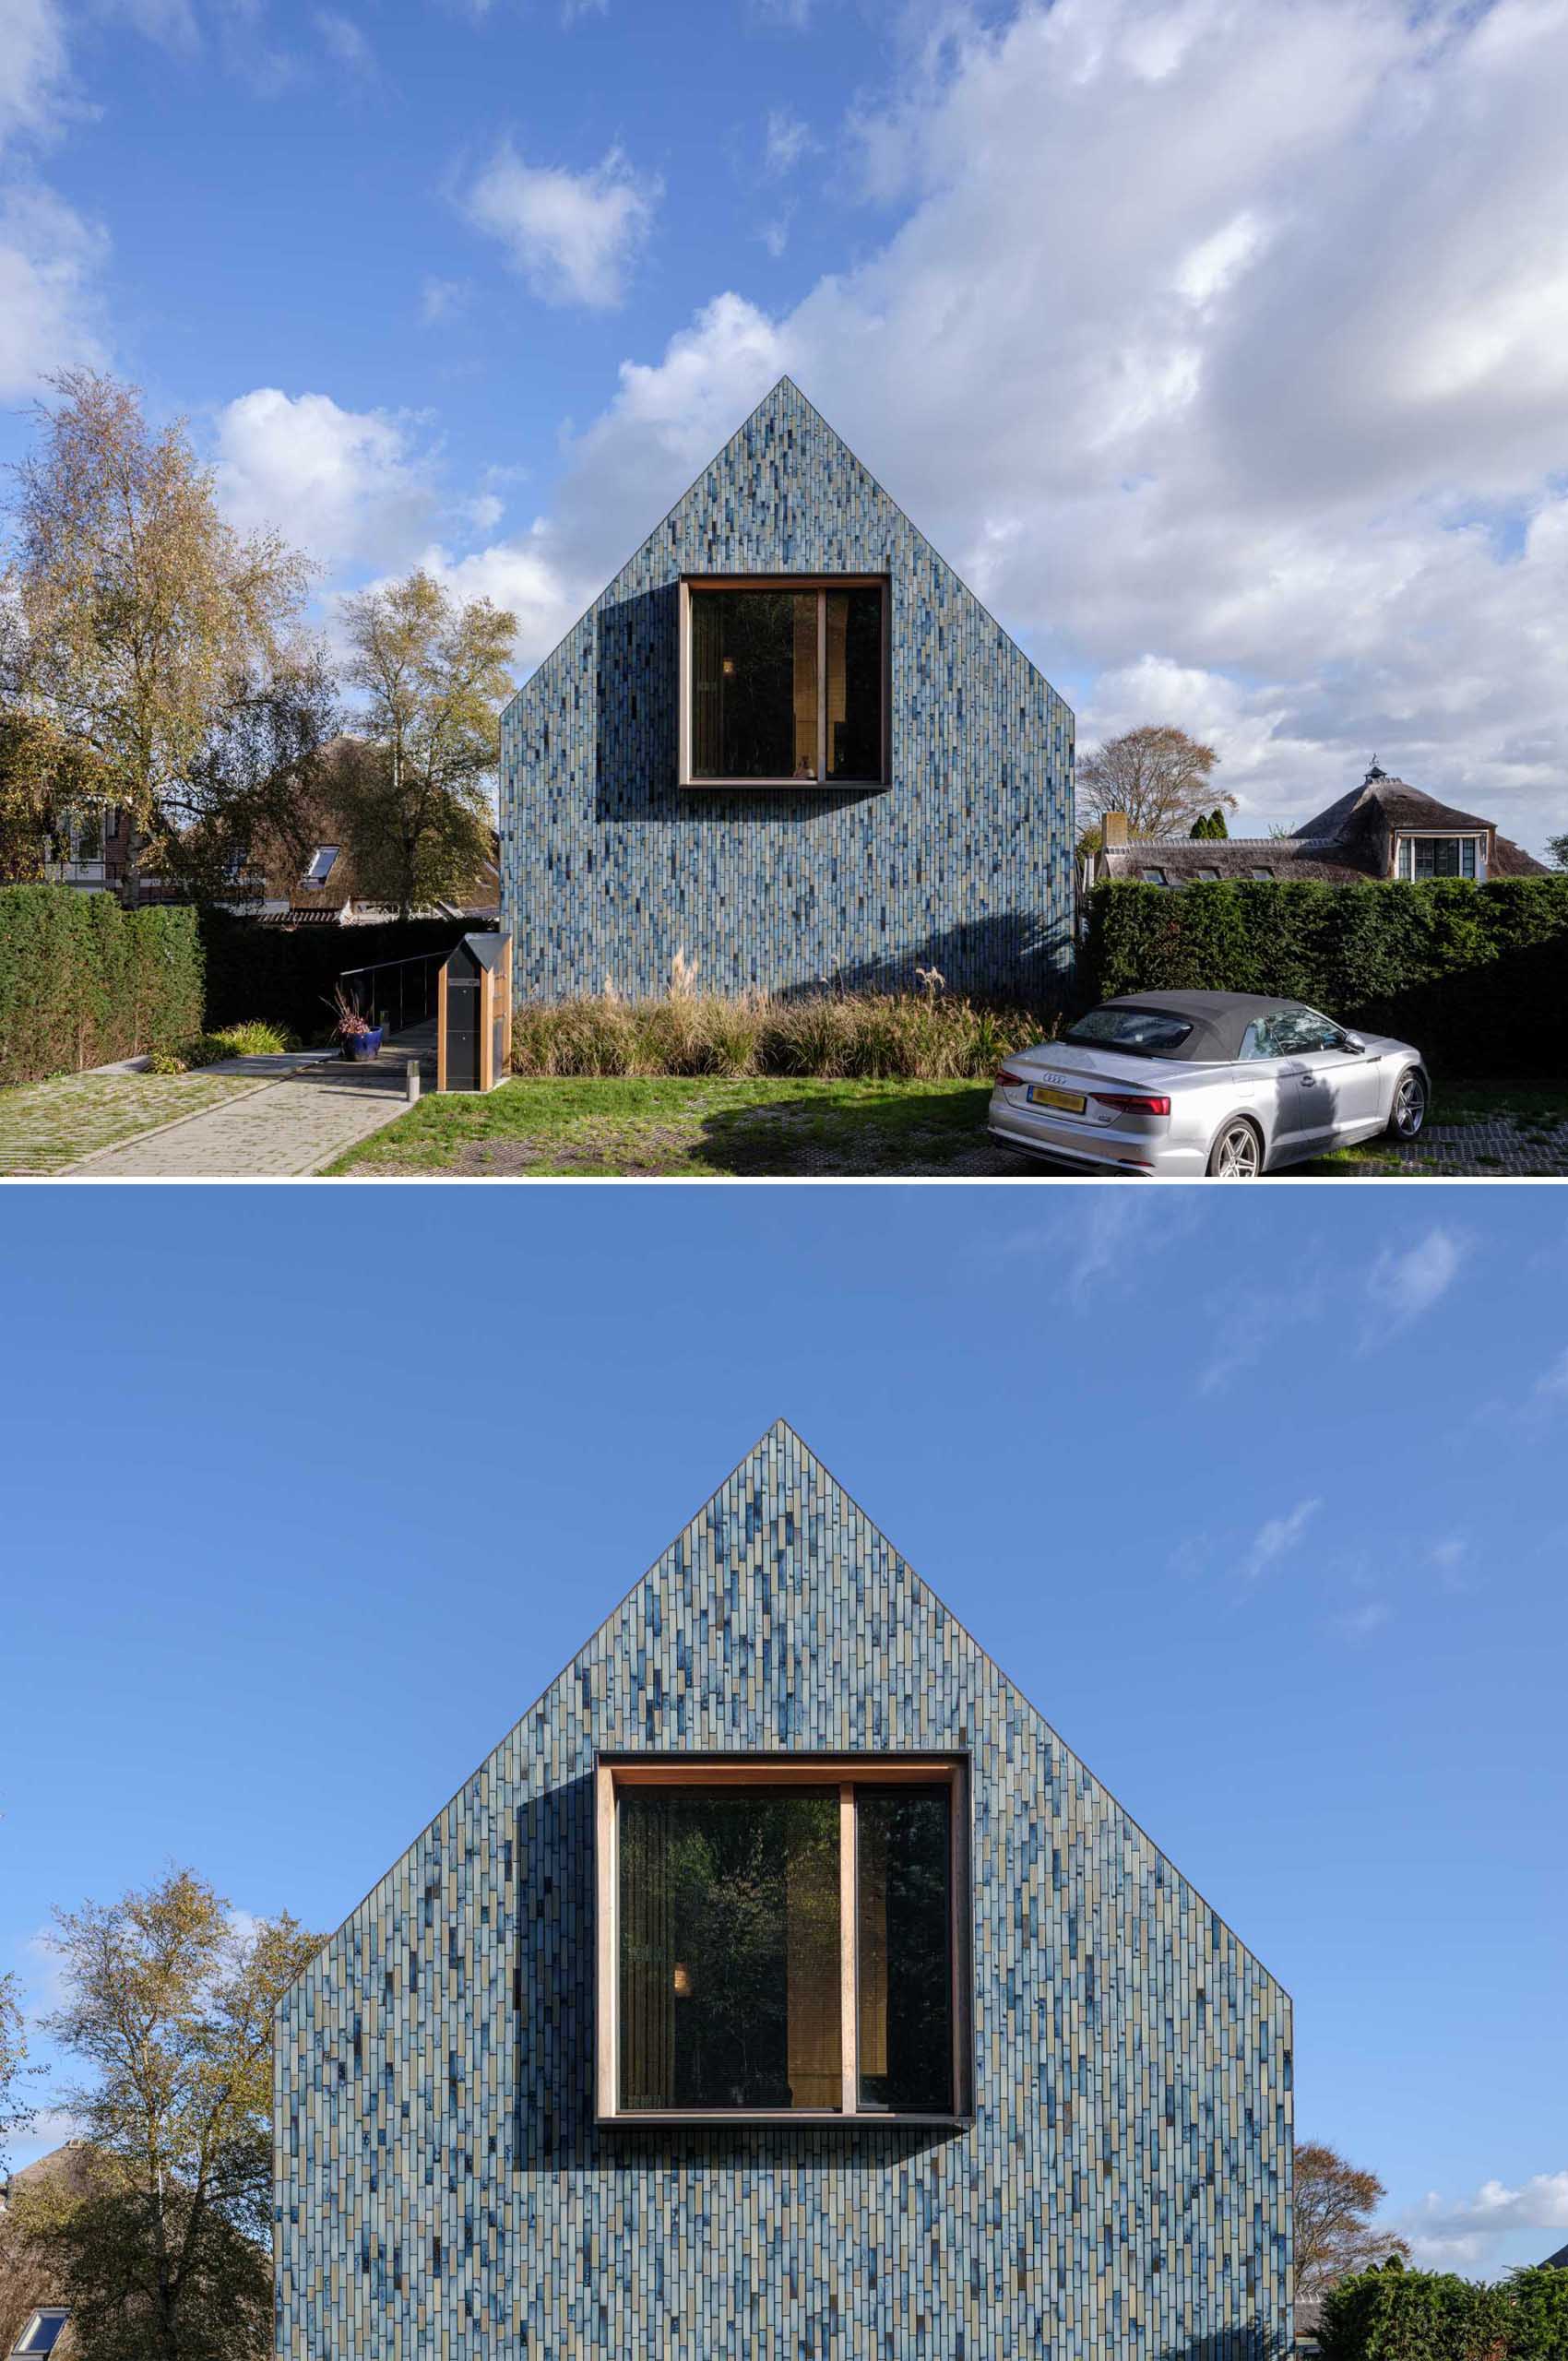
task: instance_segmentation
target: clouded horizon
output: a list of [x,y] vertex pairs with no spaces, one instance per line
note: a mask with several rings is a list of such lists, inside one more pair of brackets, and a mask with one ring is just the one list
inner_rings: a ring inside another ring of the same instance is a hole
[[[272,521],[320,561],[323,596],[420,562],[517,611],[519,676],[530,670],[780,374],[787,371],[1076,706],[1080,744],[1143,719],[1172,719],[1216,743],[1243,834],[1305,818],[1360,778],[1369,761],[1491,818],[1536,852],[1568,824],[1561,618],[1568,602],[1568,224],[1557,94],[1568,82],[1568,1],[1066,0],[1006,7],[816,0],[699,0],[678,11],[602,5],[318,8],[213,0],[0,1],[0,393],[18,409],[54,367],[84,359],[143,382],[157,411],[187,410],[236,522]],[[16,456],[26,421],[10,416],[0,454]]]

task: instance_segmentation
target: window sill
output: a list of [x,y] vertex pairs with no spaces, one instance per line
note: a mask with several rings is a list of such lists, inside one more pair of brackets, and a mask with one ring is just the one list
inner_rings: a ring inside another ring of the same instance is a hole
[[635,2110],[595,2116],[596,2127],[600,2130],[665,2130],[676,2128],[727,2128],[740,2130],[757,2128],[841,2129],[847,2130],[916,2128],[958,2130],[973,2128],[974,2116],[950,2113],[910,2113],[864,2110],[849,2114],[837,2110],[783,2109],[785,2110]]
[[677,779],[682,796],[705,796],[714,788],[729,793],[759,791],[772,797],[787,789],[826,796],[841,796],[845,793],[855,793],[859,796],[882,796],[893,782],[888,779]]
[[885,779],[847,778],[821,778],[813,777],[782,778],[723,777],[682,778],[677,781],[681,792],[704,792],[712,790],[776,792],[785,790],[832,792],[850,791],[866,792],[885,791],[891,782]]

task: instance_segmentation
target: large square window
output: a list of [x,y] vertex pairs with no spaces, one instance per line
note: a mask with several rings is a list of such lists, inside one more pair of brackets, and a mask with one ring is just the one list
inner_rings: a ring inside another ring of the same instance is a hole
[[886,584],[879,578],[754,578],[687,579],[682,586],[681,779],[683,785],[766,787],[883,784],[885,777],[885,671]]
[[599,2116],[615,2121],[750,2118],[951,2119],[967,2113],[964,1763],[959,1757],[742,1758],[602,1757],[599,1772]]

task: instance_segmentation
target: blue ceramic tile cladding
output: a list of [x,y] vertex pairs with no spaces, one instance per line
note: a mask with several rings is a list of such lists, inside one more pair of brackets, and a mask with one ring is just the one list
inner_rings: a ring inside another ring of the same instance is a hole
[[[1068,707],[788,378],[770,394],[514,700],[502,718],[502,919],[514,930],[517,993],[551,1001],[612,986],[625,997],[665,992],[676,954],[684,953],[706,991],[791,990],[824,982],[913,986],[915,966],[937,967],[954,990],[1051,996],[1071,964],[1073,906],[1073,718]],[[883,790],[680,791],[678,781],[678,583],[683,573],[885,573],[890,578],[891,785]]]
[[[1273,2361],[1289,2346],[1290,2023],[1289,1997],[989,1659],[786,1425],[776,1425],[336,1935],[280,2005],[276,2052],[277,2353],[294,2361],[476,2361],[503,2354],[558,2361]],[[593,2123],[593,1770],[596,1749],[972,1749],[976,2118],[957,2133],[867,2129],[600,2131]]]

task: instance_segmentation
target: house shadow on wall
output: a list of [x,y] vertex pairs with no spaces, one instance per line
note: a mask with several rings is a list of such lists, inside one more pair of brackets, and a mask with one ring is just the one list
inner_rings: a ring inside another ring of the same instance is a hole
[[787,828],[873,801],[885,790],[878,788],[730,789],[682,789],[679,785],[679,585],[671,584],[600,607],[595,621],[596,704],[594,813],[600,823],[743,822],[761,828]]
[[783,2127],[602,2128],[596,2124],[594,1781],[586,1774],[565,1782],[520,1806],[516,1816],[515,1966],[512,1999],[516,2170],[536,2174],[614,2169],[624,2174],[661,2173],[671,2168],[753,2163],[777,2170],[785,2162],[804,2172],[882,2171],[958,2136],[947,2127],[901,2127],[872,2121],[841,2130]]
[[781,997],[798,997],[825,989],[847,991],[903,992],[921,990],[920,970],[935,971],[945,992],[1022,1000],[1029,1006],[1051,1014],[1070,1003],[1073,972],[1073,935],[1070,924],[1049,925],[1035,912],[1004,910],[927,935],[919,947],[890,952],[885,958],[854,963],[818,982],[792,988]]

